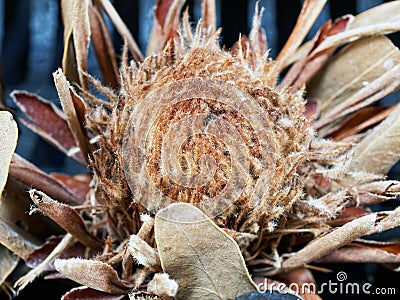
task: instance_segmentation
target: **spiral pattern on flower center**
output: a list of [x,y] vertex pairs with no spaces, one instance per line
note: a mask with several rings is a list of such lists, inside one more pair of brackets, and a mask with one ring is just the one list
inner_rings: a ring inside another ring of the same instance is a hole
[[168,84],[147,95],[135,108],[126,127],[123,143],[124,167],[126,177],[135,199],[149,210],[154,212],[175,201],[192,203],[214,216],[221,213],[237,200],[256,203],[263,197],[262,185],[266,184],[266,177],[262,175],[267,169],[273,167],[274,163],[271,155],[268,120],[262,107],[249,95],[236,86],[223,81],[203,78],[191,78]]

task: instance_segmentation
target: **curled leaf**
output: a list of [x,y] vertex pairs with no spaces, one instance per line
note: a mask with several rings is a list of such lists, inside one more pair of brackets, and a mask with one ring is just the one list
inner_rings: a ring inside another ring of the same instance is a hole
[[53,177],[43,172],[35,166],[16,154],[14,154],[10,167],[9,174],[16,179],[21,182],[28,186],[36,188],[44,191],[51,196],[58,199],[58,200],[68,204],[75,205],[81,204],[85,200],[81,198],[76,193],[61,182],[57,180]]
[[19,257],[11,252],[6,248],[0,245],[0,286],[2,285],[9,275],[10,275],[17,265],[19,261]]
[[287,65],[287,61],[296,51],[300,45],[303,41],[315,21],[322,10],[327,0],[306,0],[303,5],[301,12],[297,20],[295,27],[286,43],[276,59],[279,63],[280,69],[284,69]]
[[156,250],[154,249],[138,236],[136,235],[131,235],[129,242],[129,250],[131,254],[139,264],[154,270],[160,269],[160,262],[158,254]]
[[[23,91],[14,91],[10,94],[12,98],[21,111],[32,121],[30,122],[22,119],[23,124],[25,125],[44,139],[58,149],[70,157],[70,151],[78,146],[77,145],[71,131],[65,118],[64,113],[51,102],[44,99],[34,94]],[[83,164],[85,163],[80,152],[75,155],[71,155],[74,159]]]
[[90,32],[89,11],[88,13],[90,0],[80,0],[78,1],[74,1],[73,14],[72,20],[73,28],[72,34],[74,43],[77,66],[78,73],[80,84],[84,89],[88,89],[89,85],[87,80],[84,76],[88,69],[88,56],[90,37],[91,33]]
[[29,257],[30,253],[36,249],[39,243],[34,237],[27,233],[22,230],[18,227],[13,224],[9,224],[0,218],[0,243],[24,260],[25,260]]
[[65,294],[61,299],[62,300],[78,300],[76,299],[83,300],[119,300],[125,297],[123,296],[125,295],[112,295],[108,293],[96,290],[82,286],[83,287],[80,287],[74,288]]
[[146,54],[149,55],[161,52],[165,46],[168,40],[174,37],[178,28],[179,24],[179,16],[180,12],[185,0],[158,0],[155,7],[154,16],[154,22],[151,34],[150,35],[147,49]]
[[33,201],[39,210],[46,214],[50,218],[79,241],[86,246],[94,250],[98,251],[102,250],[102,242],[97,239],[92,235],[88,231],[82,219],[78,213],[73,209],[69,206],[56,201],[52,199],[44,193],[36,190],[30,190],[30,196]]
[[329,21],[323,25],[314,38],[309,43],[307,51],[304,53],[303,58],[296,62],[285,76],[279,86],[281,89],[290,87],[291,92],[294,92],[311,79],[314,75],[325,63],[330,56],[335,50],[336,46],[327,49],[316,54],[312,54],[313,50],[329,36],[337,34],[346,30],[349,26],[354,18],[352,15],[347,15],[335,20],[333,24]]
[[396,90],[400,85],[400,78],[398,70],[400,67],[400,51],[389,39],[383,36],[377,36],[363,39],[352,43],[340,51],[314,78],[310,83],[308,87],[308,97],[321,101],[321,108],[322,114],[320,119],[314,123],[314,128],[319,129],[346,115],[375,102],[390,93]]
[[216,5],[215,0],[203,0],[202,3],[202,16],[204,24],[204,27],[210,31],[211,35],[216,31]]
[[113,6],[109,0],[96,0],[99,4],[104,10],[114,25],[116,29],[119,33],[126,43],[128,48],[136,61],[140,61],[144,59],[140,49],[131,34],[129,30],[124,23]]
[[1,200],[1,196],[8,177],[8,172],[12,157],[16,147],[18,136],[18,130],[17,125],[13,118],[12,114],[6,111],[0,111],[0,202]]
[[69,259],[57,259],[54,264],[57,271],[64,275],[66,277],[74,281],[93,289],[113,294],[127,294],[132,287],[129,283],[120,279],[116,271],[108,264],[98,261],[75,258]]
[[117,89],[119,85],[118,80],[118,67],[117,63],[116,56],[109,31],[108,32],[107,26],[99,8],[95,5],[89,7],[89,13],[91,30],[91,34],[93,45],[99,66],[103,76],[105,83],[116,89]]
[[57,71],[53,73],[54,80],[61,103],[66,116],[66,120],[74,138],[76,143],[79,147],[85,160],[88,160],[88,155],[90,152],[90,147],[87,136],[86,137],[82,129],[81,122],[79,119],[79,114],[75,105],[76,97],[75,101],[71,94],[71,90],[67,79],[60,68]]
[[400,154],[399,150],[400,146],[400,105],[390,115],[360,142],[353,148],[354,158],[352,166],[352,170],[362,171],[374,173],[387,174],[392,167],[400,158]]
[[161,210],[156,214],[155,227],[156,240],[163,270],[171,276],[179,285],[177,299],[191,299],[195,298],[212,299],[232,299],[256,288],[249,275],[239,248],[235,241],[225,233],[197,208],[189,204],[183,203],[174,203]]
[[14,286],[17,287],[19,291],[23,289],[43,272],[47,269],[49,264],[51,264],[54,260],[56,258],[64,251],[70,247],[75,241],[75,240],[70,234],[66,234],[58,244],[44,260],[37,266],[28,272],[28,273],[21,277],[16,281]]
[[384,181],[380,181],[364,184],[356,188],[352,192],[359,205],[369,205],[374,204],[396,198],[400,193],[400,184],[398,181],[390,180],[386,180]]
[[62,60],[62,67],[63,71],[71,82],[75,82],[79,83],[79,77],[78,72],[76,66],[77,64],[75,50],[73,42],[73,19],[75,0],[61,0],[60,6],[61,8],[61,14],[63,22],[64,28],[64,50]]
[[369,233],[374,228],[376,219],[376,215],[370,214],[354,220],[318,238],[307,245],[299,251],[291,256],[282,263],[282,270],[289,270],[304,266],[304,265],[317,259],[342,246],[356,239]]
[[328,130],[323,133],[323,136],[327,138],[331,138],[335,140],[342,140],[356,134],[360,133],[377,124],[384,120],[392,111],[396,109],[398,105],[396,105],[388,108],[380,106],[371,106],[363,108],[346,118],[337,125]]
[[400,263],[400,243],[385,242],[381,242],[365,240],[358,240],[351,243],[332,252],[325,256],[320,258],[318,261],[324,263]]

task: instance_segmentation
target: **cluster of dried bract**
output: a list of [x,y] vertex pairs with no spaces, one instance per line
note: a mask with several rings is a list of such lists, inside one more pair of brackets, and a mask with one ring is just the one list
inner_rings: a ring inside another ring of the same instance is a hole
[[[202,0],[203,18],[193,31],[186,11],[180,16],[184,0],[158,0],[155,8],[154,25],[148,44],[148,54],[145,58],[108,0],[81,1],[62,1],[65,49],[62,68],[53,74],[63,111],[41,97],[22,91],[12,92],[14,101],[29,119],[21,122],[73,159],[89,168],[89,172],[72,177],[62,174],[47,174],[14,153],[18,132],[10,112],[0,111],[0,188],[5,185],[0,207],[0,282],[5,292],[20,290],[44,272],[53,278],[68,278],[83,286],[69,291],[62,299],[233,299],[257,291],[257,283],[283,282],[288,286],[294,282],[315,283],[309,269],[319,269],[314,263],[354,262],[400,263],[399,243],[366,241],[361,237],[400,226],[400,209],[371,212],[367,206],[396,198],[400,193],[400,182],[384,178],[400,156],[400,107],[369,106],[399,88],[400,52],[385,35],[400,30],[400,2],[392,1],[355,16],[348,15],[322,26],[314,38],[303,44],[304,39],[326,2],[306,0],[291,36],[275,61],[269,58],[265,32],[260,26],[263,10],[256,9],[249,37],[242,35],[232,49],[221,48],[215,22],[215,0]],[[120,64],[117,60],[103,14],[108,16],[126,42]],[[88,47],[91,41],[105,82],[92,78],[87,72]],[[303,289],[299,295],[306,299],[319,299],[314,291]],[[22,269],[21,259],[30,270]]]

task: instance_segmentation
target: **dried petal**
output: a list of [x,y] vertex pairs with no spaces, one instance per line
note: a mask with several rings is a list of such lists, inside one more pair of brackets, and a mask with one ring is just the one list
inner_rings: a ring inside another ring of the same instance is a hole
[[400,52],[389,39],[383,36],[379,36],[363,39],[352,43],[340,51],[314,78],[310,83],[308,87],[308,97],[317,100],[321,101],[321,108],[322,114],[320,119],[314,123],[314,128],[319,129],[345,115],[370,104],[378,100],[391,91],[393,91],[400,83],[400,79],[396,72],[395,68],[399,68],[400,58]]
[[[23,123],[29,128],[58,149],[69,156],[71,149],[75,149],[77,145],[66,120],[64,113],[53,104],[53,103],[42,98],[37,95],[29,93],[25,91],[13,91],[10,95],[19,108],[32,122],[22,120]],[[83,158],[80,152],[78,154],[71,156],[80,163],[84,164]]]
[[136,235],[131,235],[129,242],[129,250],[131,254],[139,264],[154,270],[160,270],[160,261],[159,256],[156,250],[149,245],[142,239]]
[[81,204],[85,200],[80,198],[71,190],[66,186],[61,183],[54,178],[43,172],[34,165],[30,163],[18,155],[14,154],[10,167],[9,174],[26,185],[45,191],[50,195],[55,198],[56,198],[64,203],[67,203],[73,205]]
[[355,171],[363,171],[373,173],[387,174],[392,167],[400,158],[400,154],[399,150],[400,146],[400,106],[398,106],[390,115],[360,142],[353,148],[354,158],[351,168]]
[[53,73],[54,80],[57,90],[58,94],[60,98],[63,109],[65,113],[67,122],[70,129],[77,145],[78,144],[84,158],[88,161],[88,156],[90,152],[90,147],[87,136],[86,137],[82,129],[81,123],[78,117],[77,111],[74,104],[74,100],[71,95],[71,92],[69,84],[66,78],[61,69],[59,69]]
[[276,59],[279,64],[280,69],[284,69],[287,65],[288,58],[292,56],[296,51],[311,28],[318,16],[322,10],[327,0],[312,1],[314,0],[306,0],[303,5],[301,12],[297,20],[295,27],[286,43]]
[[78,74],[79,78],[80,84],[84,89],[89,89],[89,84],[83,73],[86,73],[88,69],[88,56],[90,37],[90,28],[88,8],[90,3],[89,0],[74,1],[73,14],[73,29],[72,33],[75,50]]
[[12,114],[6,111],[0,111],[0,202],[1,200],[1,196],[8,177],[8,172],[12,157],[16,147],[18,136],[18,130],[17,125],[13,118]]
[[122,299],[126,296],[124,295],[112,295],[108,293],[100,291],[85,287],[76,287],[78,288],[74,288],[65,294],[61,299],[62,300],[113,300],[117,300]]
[[118,80],[118,69],[116,57],[110,34],[107,28],[105,21],[97,5],[90,5],[89,9],[89,13],[92,38],[93,45],[99,66],[106,84],[109,85],[115,89],[117,89],[119,85]]
[[75,258],[69,259],[57,259],[54,264],[58,272],[62,273],[66,277],[74,281],[93,289],[113,294],[127,294],[132,287],[129,283],[120,279],[116,271],[108,264],[98,261]]
[[204,26],[209,32],[211,36],[216,30],[216,5],[215,0],[203,0],[202,3],[202,16],[204,24]]
[[325,263],[400,263],[400,243],[396,243],[382,242],[366,240],[358,240],[338,249],[319,259],[318,262]]
[[319,258],[336,249],[364,235],[368,234],[374,227],[377,215],[371,214],[352,221],[318,238],[313,241],[282,263],[282,270],[289,270],[300,267]]
[[30,190],[30,194],[31,198],[39,210],[46,214],[50,218],[56,222],[61,227],[68,232],[83,244],[91,249],[99,251],[102,250],[102,242],[89,233],[82,219],[78,213],[73,209],[69,206],[56,201],[52,199],[44,193],[36,190]]
[[99,5],[102,7],[114,25],[116,29],[124,40],[128,48],[137,62],[143,60],[143,55],[140,50],[140,49],[131,34],[129,30],[126,26],[122,20],[109,0],[98,0]]
[[6,248],[0,245],[0,286],[2,285],[7,278],[13,271],[17,265],[19,261],[19,257],[11,252]]

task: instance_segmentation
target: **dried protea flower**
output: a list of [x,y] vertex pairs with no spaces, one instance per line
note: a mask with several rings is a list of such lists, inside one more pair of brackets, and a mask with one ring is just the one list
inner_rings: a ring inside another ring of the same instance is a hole
[[[315,284],[308,267],[317,262],[360,262],[399,263],[398,243],[365,242],[361,237],[400,226],[399,209],[371,213],[365,206],[396,198],[400,192],[400,182],[384,178],[399,158],[398,107],[384,108],[368,106],[399,88],[400,51],[383,35],[400,30],[397,19],[400,9],[398,2],[387,3],[354,17],[349,15],[326,23],[311,41],[301,44],[326,1],[306,1],[292,34],[276,60],[269,59],[265,33],[261,27],[262,9],[255,8],[252,31],[229,50],[221,48],[215,22],[215,1],[203,0],[203,18],[193,31],[187,12],[179,17],[184,1],[157,1],[153,29],[148,45],[148,55],[144,56],[108,0],[63,2],[65,48],[62,68],[54,73],[54,79],[64,112],[37,96],[16,90],[11,96],[31,121],[21,121],[70,157],[90,168],[90,173],[72,177],[61,174],[47,174],[14,153],[17,126],[7,111],[0,114],[1,130],[0,164],[10,166],[8,172],[2,170],[0,186],[8,179],[1,205],[0,241],[4,255],[1,281],[2,285],[21,259],[32,269],[14,283],[19,291],[44,271],[55,277],[63,276],[83,286],[69,291],[62,299],[170,299],[233,299],[255,291],[263,285],[285,283],[288,287],[303,280]],[[107,14],[126,41],[119,70],[102,12]],[[91,38],[105,82],[101,83],[87,72],[88,46]],[[32,205],[29,216],[13,216],[16,198],[28,205],[25,193],[28,186]],[[42,222],[55,221],[39,234],[32,224],[35,217]],[[295,291],[305,298],[319,298],[314,291]],[[26,225],[24,231],[15,224],[22,219]],[[342,69],[352,63],[353,70]]]

